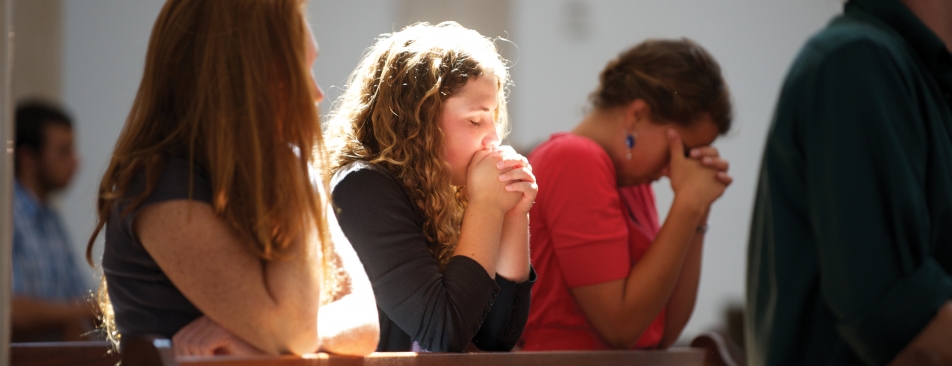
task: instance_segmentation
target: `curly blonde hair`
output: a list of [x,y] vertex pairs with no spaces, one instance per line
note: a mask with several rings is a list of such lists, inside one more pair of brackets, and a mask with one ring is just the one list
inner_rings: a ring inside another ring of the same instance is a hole
[[395,33],[382,35],[364,56],[350,77],[344,93],[335,103],[325,133],[332,173],[359,159],[385,168],[397,177],[409,197],[425,218],[423,229],[431,253],[443,268],[452,256],[458,239],[466,201],[461,188],[451,184],[449,166],[444,157],[443,134],[438,123],[445,101],[469,81],[485,74],[497,77],[497,108],[493,119],[501,137],[509,130],[506,97],[510,80],[505,60],[499,55],[493,41],[454,22],[444,22],[437,25],[417,23]]

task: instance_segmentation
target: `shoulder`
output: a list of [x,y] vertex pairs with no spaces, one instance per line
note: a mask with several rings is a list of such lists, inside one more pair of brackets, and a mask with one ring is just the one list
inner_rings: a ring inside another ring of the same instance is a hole
[[333,193],[339,186],[373,186],[379,184],[399,186],[399,183],[394,175],[384,168],[369,162],[359,160],[342,167],[334,173],[331,179],[331,189]]
[[[894,30],[872,20],[843,16],[836,19],[826,28],[811,38],[796,58],[784,82],[774,116],[775,121],[783,121],[780,128],[774,131],[782,136],[798,136],[802,133],[823,132],[809,126],[821,126],[839,128],[859,127],[863,131],[872,131],[863,118],[872,117],[900,122],[886,112],[907,113],[916,98],[919,62],[907,42]],[[883,110],[878,114],[871,114],[869,107],[874,105]]]
[[560,211],[564,208],[561,204],[570,204],[574,209],[586,205],[602,205],[606,201],[617,201],[618,196],[617,189],[616,168],[610,157],[599,144],[588,138],[569,133],[553,135],[550,139],[536,148],[528,157],[540,189],[536,200],[540,210],[550,210]]
[[383,167],[364,161],[357,161],[339,169],[333,176],[331,180],[331,196],[338,209],[338,218],[345,227],[354,219],[361,221],[370,215],[378,218],[383,217],[398,216],[415,217],[419,215],[409,196],[405,192],[403,186],[393,174]]
[[361,200],[372,199],[377,200],[388,197],[394,198],[403,197],[408,200],[405,196],[402,185],[395,176],[386,169],[375,164],[364,161],[356,161],[341,168],[331,177],[331,192],[336,204],[341,205],[341,200],[349,201],[355,199]]
[[14,190],[12,202],[13,215],[14,223],[18,226],[32,220],[35,216],[39,209],[39,204],[33,196],[16,180],[14,180]]
[[192,163],[183,158],[171,157],[153,178],[146,167],[137,172],[125,194],[126,198],[135,198],[147,190],[151,184],[153,188],[149,195],[143,202],[143,206],[150,204],[172,200],[187,199],[210,203],[212,194],[212,186],[207,171],[196,163]]
[[602,157],[609,158],[601,147],[591,139],[571,133],[559,133],[553,135],[546,141],[536,147],[530,154],[530,158],[541,159],[560,157]]
[[[914,62],[908,43],[898,33],[889,28],[871,21],[843,16],[832,21],[828,27],[811,37],[795,60],[790,74],[791,78],[803,77],[809,75],[822,76],[835,76],[824,80],[835,82],[843,78],[836,77],[841,70],[865,70],[898,71],[911,67]],[[877,74],[869,73],[868,77],[876,78]]]
[[893,47],[904,43],[902,37],[894,30],[885,25],[873,20],[859,18],[847,15],[843,15],[832,20],[829,25],[810,38],[808,44],[821,49],[834,50],[858,44],[875,45],[882,47]]
[[530,153],[528,158],[535,171],[543,172],[555,169],[572,171],[580,169],[589,170],[604,170],[613,174],[614,168],[608,155],[600,145],[588,138],[570,133],[561,133],[554,135],[538,146]]

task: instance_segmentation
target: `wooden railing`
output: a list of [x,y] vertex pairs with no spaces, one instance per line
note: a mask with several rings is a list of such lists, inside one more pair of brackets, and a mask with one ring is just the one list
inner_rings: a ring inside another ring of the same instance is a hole
[[120,356],[111,350],[109,342],[104,341],[93,341],[89,342],[60,342],[38,343],[12,343],[10,349],[10,366],[63,366],[67,365],[76,366],[114,366],[120,360]]
[[[170,340],[158,338],[126,339],[121,359],[123,366],[261,366],[265,365],[294,366],[424,366],[446,365],[473,366],[498,365],[639,365],[643,366],[664,365],[708,366],[723,365],[742,365],[744,361],[724,360],[731,355],[723,354],[712,341],[698,342],[702,335],[693,343],[707,348],[672,348],[667,350],[637,351],[571,351],[537,352],[463,353],[415,353],[409,352],[375,353],[365,357],[352,357],[322,354],[312,354],[301,357],[289,356],[255,356],[173,357]],[[87,366],[114,366],[121,358],[111,351],[107,342],[63,342],[59,343],[13,344],[11,348],[11,365],[50,366],[68,365]]]

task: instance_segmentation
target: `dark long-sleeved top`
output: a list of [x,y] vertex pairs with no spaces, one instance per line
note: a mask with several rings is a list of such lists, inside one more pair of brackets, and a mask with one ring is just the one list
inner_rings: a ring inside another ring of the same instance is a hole
[[747,289],[747,356],[751,365],[887,364],[922,330],[952,294],[952,115],[949,96],[952,89],[952,60],[942,41],[897,0],[855,0],[845,5],[845,13],[809,41],[797,58],[783,86],[764,152],[750,236]]
[[414,342],[422,349],[435,352],[463,351],[471,340],[478,348],[488,351],[510,351],[520,337],[528,316],[531,287],[536,274],[531,270],[528,282],[518,283],[496,276],[495,281],[476,261],[464,256],[454,256],[441,273],[437,260],[430,253],[423,232],[424,218],[411,201],[396,178],[384,168],[365,162],[356,162],[340,170],[332,179],[332,194],[339,223],[363,263],[372,285],[377,302],[381,332],[377,351],[411,351]]

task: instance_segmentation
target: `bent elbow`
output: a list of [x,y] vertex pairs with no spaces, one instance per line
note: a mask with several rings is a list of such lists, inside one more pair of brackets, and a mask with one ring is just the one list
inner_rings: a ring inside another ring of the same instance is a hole
[[365,330],[358,330],[357,339],[353,342],[351,347],[343,351],[342,354],[357,356],[366,356],[376,351],[379,339],[379,328],[374,323],[374,326],[367,325]]
[[365,323],[353,328],[349,331],[331,338],[323,338],[320,350],[340,355],[361,356],[365,356],[375,352],[378,344],[380,332],[378,322],[374,321]]
[[644,329],[636,329],[630,328],[624,329],[621,327],[617,327],[605,330],[600,332],[607,345],[613,349],[622,350],[631,349],[638,340],[644,331]]
[[288,354],[301,355],[316,352],[318,343],[318,324],[316,316],[296,316],[273,314],[270,318],[270,322],[262,321],[261,324],[272,324],[272,327],[266,331],[267,337],[273,341],[273,351],[268,353]]
[[296,332],[290,333],[291,336],[286,338],[284,341],[283,353],[289,353],[300,356],[308,353],[312,353],[316,352],[318,343],[318,334],[315,320],[313,327],[303,327]]
[[609,347],[613,349],[620,350],[625,350],[630,349],[637,339],[638,338],[620,337],[613,337],[611,338],[607,338],[605,339]]
[[366,356],[376,351],[380,336],[380,329],[378,320],[374,318],[372,323],[368,323],[363,327],[367,329],[360,332],[359,342],[355,342],[360,346],[355,351],[354,355]]
[[320,323],[318,328],[320,343],[320,350],[336,354],[360,356],[370,354],[376,350],[380,335],[379,317],[373,297],[348,295],[343,298],[322,307],[320,311]]

